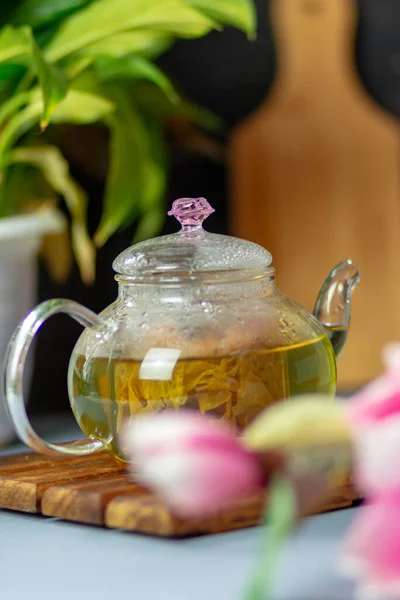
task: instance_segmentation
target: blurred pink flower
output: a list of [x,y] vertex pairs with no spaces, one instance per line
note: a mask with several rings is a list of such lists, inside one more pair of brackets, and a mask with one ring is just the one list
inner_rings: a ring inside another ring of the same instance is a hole
[[353,434],[355,459],[355,481],[361,493],[366,500],[344,546],[341,562],[341,570],[346,574],[359,578],[361,591],[365,597],[380,597],[387,594],[400,599],[400,344],[391,344],[385,348],[383,355],[385,370],[382,375],[351,398],[347,413],[347,418]]
[[161,495],[174,511],[184,517],[197,517],[206,516],[233,501],[264,488],[265,478],[261,464],[255,455],[244,448],[228,424],[207,418],[195,412],[182,410],[178,412],[164,412],[135,418],[126,428],[121,437],[122,445],[136,479]]
[[348,413],[351,421],[360,427],[373,425],[382,420],[392,416],[400,416],[400,343],[394,343],[386,346],[383,351],[383,362],[385,369],[384,373],[362,389],[352,397]]
[[375,597],[381,599],[390,595],[396,598],[400,598],[400,490],[392,490],[369,501],[366,505],[362,507],[345,543],[340,568],[343,574],[359,580],[359,598],[371,598]]
[[368,495],[379,493],[384,489],[400,486],[400,344],[391,344],[384,349],[383,357],[386,369],[382,375],[353,396],[349,404],[347,412],[347,418],[353,434],[356,466],[355,475],[356,483],[363,494]]

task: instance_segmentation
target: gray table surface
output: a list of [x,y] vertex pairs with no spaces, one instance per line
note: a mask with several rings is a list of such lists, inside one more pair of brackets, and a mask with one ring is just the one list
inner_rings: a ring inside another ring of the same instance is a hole
[[[160,540],[130,533],[74,524],[51,518],[0,510],[0,598],[39,600],[86,600],[90,598],[97,600],[123,599],[136,600],[242,600],[244,587],[252,569],[260,542],[260,528],[255,528],[230,533],[183,540]],[[299,532],[291,541],[284,555],[278,576],[274,600],[352,600],[353,586],[338,577],[335,568],[340,542],[358,509],[349,509],[307,519]],[[40,432],[53,441],[57,441],[77,438],[77,431],[70,421],[57,419],[39,424]],[[21,451],[21,446],[15,445],[0,454]]]

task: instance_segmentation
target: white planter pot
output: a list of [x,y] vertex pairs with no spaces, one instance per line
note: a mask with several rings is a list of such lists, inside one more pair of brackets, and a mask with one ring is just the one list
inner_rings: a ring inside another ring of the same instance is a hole
[[[36,278],[37,256],[40,245],[41,237],[46,234],[58,232],[65,228],[65,222],[61,214],[54,210],[45,210],[34,214],[0,219],[0,365],[2,365],[8,343],[15,329],[22,318],[36,303]],[[0,445],[7,444],[15,438],[14,431],[8,419],[0,387]],[[26,371],[25,385],[29,387],[31,371],[32,356],[30,356]]]

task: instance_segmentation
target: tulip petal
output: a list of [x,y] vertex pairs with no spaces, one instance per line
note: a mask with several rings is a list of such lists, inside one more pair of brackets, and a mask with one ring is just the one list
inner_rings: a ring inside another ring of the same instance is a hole
[[378,591],[381,595],[395,593],[397,598],[400,590],[400,488],[377,498],[369,504],[363,507],[346,541],[341,559],[340,570],[345,575],[360,578],[362,593],[373,594]]
[[184,410],[176,411],[166,411],[144,416],[136,416],[124,429],[121,435],[121,447],[126,454],[157,453],[160,449],[178,443],[179,447],[191,440],[195,436],[201,436],[205,435],[218,441],[224,440],[227,444],[236,446],[236,441],[233,429],[229,424],[210,418],[206,418],[194,411]]
[[356,484],[362,494],[373,495],[381,493],[385,490],[400,486],[400,415],[381,420],[378,425],[364,426],[354,430],[355,474]]
[[386,344],[382,352],[383,362],[386,369],[400,376],[400,343],[396,342],[391,342],[393,343]]
[[400,343],[393,343],[385,346],[383,353],[383,361],[386,369],[383,374],[361,389],[358,393],[354,394],[348,407],[348,415],[351,423],[357,426],[375,422],[400,412]]
[[352,396],[347,409],[348,418],[350,423],[354,426],[358,426],[367,425],[379,421],[399,412],[400,412],[400,378],[390,373],[381,376],[366,386],[359,392]]
[[122,437],[122,446],[137,480],[146,485],[164,498],[165,502],[179,515],[187,517],[207,516],[228,504],[263,488],[265,478],[261,462],[254,454],[243,447],[229,425],[193,412],[183,410],[178,412],[167,412],[139,417],[126,427]]
[[264,410],[244,431],[242,438],[245,445],[252,450],[261,451],[270,448],[275,448],[290,452],[297,451],[321,445],[345,444],[350,442],[350,430],[346,418],[345,411],[340,401],[333,401],[328,395],[318,394],[299,396],[273,405]]
[[158,459],[139,466],[142,479],[153,489],[162,496],[166,502],[176,513],[186,517],[205,516],[214,512],[232,502],[259,490],[262,483],[262,478],[256,464],[245,457],[225,455],[202,454],[192,453],[168,454]]

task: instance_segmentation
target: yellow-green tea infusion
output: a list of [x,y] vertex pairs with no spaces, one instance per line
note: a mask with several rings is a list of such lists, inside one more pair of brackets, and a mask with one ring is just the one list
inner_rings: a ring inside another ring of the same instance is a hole
[[177,360],[168,378],[157,379],[157,371],[149,375],[141,369],[142,361],[128,360],[110,360],[106,358],[87,358],[81,354],[73,356],[70,373],[70,393],[74,413],[82,429],[87,435],[104,441],[116,458],[120,458],[115,440],[121,430],[124,421],[139,414],[171,408],[185,407],[198,410],[202,413],[212,414],[231,421],[240,428],[246,426],[260,411],[273,402],[303,393],[335,393],[336,367],[332,346],[327,337],[323,337],[293,346],[259,350],[248,350],[235,356]]

